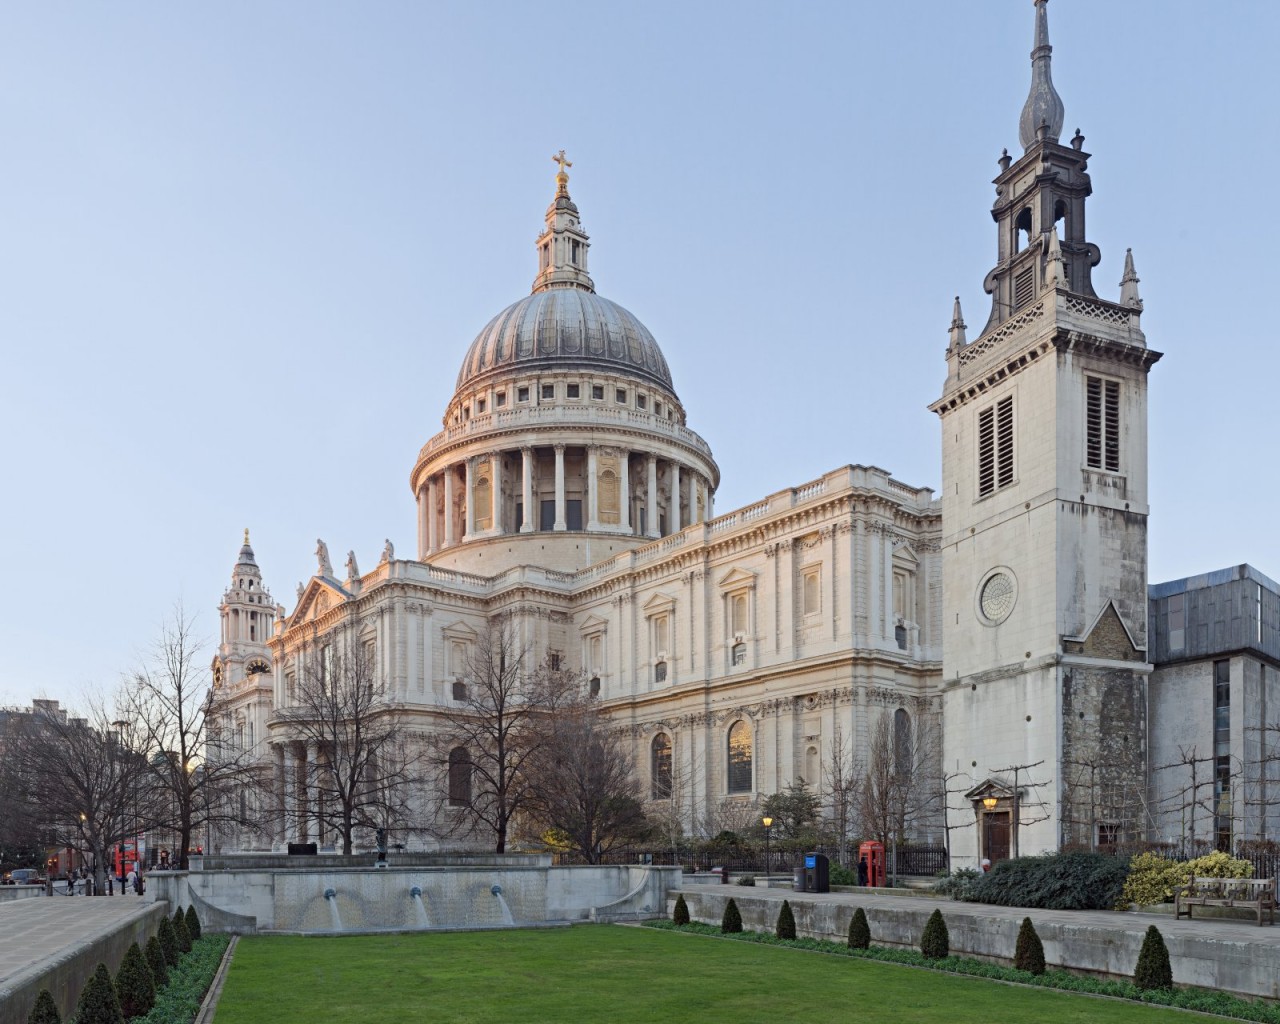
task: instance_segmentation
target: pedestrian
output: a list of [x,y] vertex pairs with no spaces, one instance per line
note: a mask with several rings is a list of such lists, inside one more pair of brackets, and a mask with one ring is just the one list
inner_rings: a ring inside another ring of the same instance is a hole
[[[125,881],[126,888],[139,892],[138,876],[135,867],[130,866]],[[127,891],[122,885],[122,894]]]
[[868,866],[865,856],[859,859],[857,867],[858,885],[864,887],[868,885]]
[[66,895],[74,895],[75,871],[70,869],[69,868],[66,879]]

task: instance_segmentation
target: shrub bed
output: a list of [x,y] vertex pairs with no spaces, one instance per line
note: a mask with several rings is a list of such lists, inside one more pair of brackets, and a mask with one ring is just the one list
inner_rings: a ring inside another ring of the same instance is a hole
[[986,874],[977,878],[961,898],[971,902],[1030,908],[1083,910],[1112,910],[1120,899],[1129,868],[1123,858],[1088,852],[1068,852],[1000,861]]
[[150,1024],[191,1024],[216,974],[223,955],[230,941],[229,935],[210,934],[193,941],[191,952],[183,955],[178,965],[169,969],[169,984],[157,992],[155,1004],[147,1016],[135,1019]]
[[659,919],[645,923],[649,927],[786,947],[925,968],[960,975],[1017,983],[1063,991],[1092,994],[1184,1009],[1265,1024],[1280,1024],[1280,1006],[1243,999],[1220,992],[1193,988],[1141,990],[1133,982],[1109,981],[1079,976],[1058,970],[1049,970],[1038,976],[1009,967],[972,959],[951,956],[943,960],[931,960],[914,950],[877,947],[854,949],[842,943],[806,938],[779,941],[774,934],[746,931],[724,936],[718,927],[694,923],[678,928],[669,921]]
[[1166,859],[1154,853],[1144,853],[1134,856],[1129,865],[1129,872],[1117,903],[1121,910],[1133,904],[1142,906],[1171,901],[1176,888],[1186,883],[1192,875],[1198,878],[1250,878],[1253,874],[1253,865],[1247,860],[1237,860],[1222,852],[1214,852],[1206,856],[1183,862]]

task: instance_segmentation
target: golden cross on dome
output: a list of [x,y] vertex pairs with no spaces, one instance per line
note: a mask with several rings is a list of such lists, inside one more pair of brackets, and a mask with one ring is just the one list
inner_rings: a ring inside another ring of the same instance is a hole
[[562,148],[558,154],[552,157],[553,161],[558,163],[559,167],[559,173],[563,174],[566,167],[573,167],[572,163],[565,157],[565,152]]

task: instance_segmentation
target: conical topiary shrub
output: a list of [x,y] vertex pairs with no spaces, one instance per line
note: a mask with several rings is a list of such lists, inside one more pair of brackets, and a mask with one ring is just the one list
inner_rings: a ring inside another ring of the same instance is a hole
[[687,904],[682,894],[678,894],[674,908],[672,920],[676,926],[682,926],[690,923],[690,916]]
[[201,937],[202,931],[198,916],[193,905],[189,905],[185,914],[185,922],[190,936],[193,942],[197,940]]
[[27,1018],[27,1024],[61,1024],[61,1018],[55,1002],[48,989],[42,989]]
[[721,929],[722,933],[740,933],[743,929],[741,914],[734,899],[730,898],[725,908],[722,919]]
[[156,991],[152,973],[138,944],[134,942],[127,951],[116,976],[115,983],[122,1013],[126,1020],[149,1013],[154,1004]]
[[1172,988],[1173,984],[1169,954],[1161,933],[1156,926],[1152,925],[1147,930],[1135,969],[1134,980],[1136,987],[1142,990],[1163,989]]
[[77,1024],[123,1024],[124,1020],[118,998],[106,964],[100,963],[82,991],[77,1005],[76,1018]]
[[796,926],[794,916],[788,900],[783,900],[776,924],[776,935],[777,939],[794,940],[796,937]]
[[949,934],[946,924],[940,911],[935,909],[930,916],[922,933],[921,950],[923,956],[929,959],[946,959],[949,954]]
[[166,965],[171,968],[178,964],[180,954],[171,919],[162,916],[157,935]]
[[863,909],[859,907],[855,911],[850,923],[848,933],[848,946],[852,949],[868,949],[870,944],[870,934],[868,921]]
[[192,945],[192,940],[187,928],[183,911],[180,909],[175,911],[172,921],[174,936],[180,953],[190,952]]
[[168,984],[168,966],[158,937],[154,935],[148,939],[144,954],[151,971],[155,987],[158,991]]
[[1014,968],[1036,975],[1043,975],[1046,969],[1043,945],[1029,917],[1025,917],[1022,923],[1017,937],[1014,961]]

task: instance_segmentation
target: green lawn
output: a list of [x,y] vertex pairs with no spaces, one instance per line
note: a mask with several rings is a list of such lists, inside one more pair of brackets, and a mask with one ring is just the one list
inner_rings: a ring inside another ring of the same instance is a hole
[[561,929],[321,938],[252,936],[239,942],[214,1024],[323,1024],[327,1021],[398,1024],[408,1021],[490,1022],[645,1022],[706,1024],[791,1021],[818,1024],[870,1021],[1005,1024],[1012,1022],[1181,1022],[1192,1020],[1185,1012],[949,976],[910,968],[656,930],[613,926],[579,926]]

